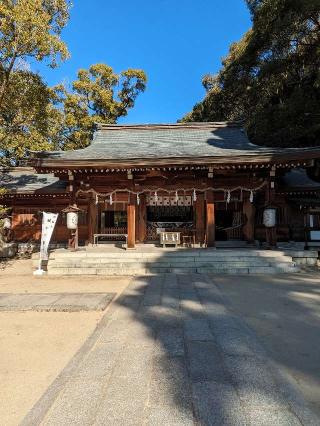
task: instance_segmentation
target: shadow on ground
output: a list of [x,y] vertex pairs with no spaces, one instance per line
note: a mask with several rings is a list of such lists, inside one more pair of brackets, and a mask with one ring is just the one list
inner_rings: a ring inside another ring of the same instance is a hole
[[[167,275],[163,277],[141,278],[132,284],[131,294],[119,303],[123,308],[134,310],[137,323],[144,328],[139,332],[150,342],[155,339],[157,356],[153,360],[148,401],[145,410],[150,412],[149,421],[153,424],[152,416],[157,416],[157,423],[167,418],[158,414],[164,410],[168,414],[171,410],[178,412],[185,420],[176,424],[188,424],[187,419],[206,425],[217,424],[255,424],[259,415],[259,424],[290,424],[309,423],[308,413],[298,393],[290,386],[264,350],[257,337],[238,316],[234,315],[227,302],[210,278],[199,275]],[[131,337],[135,341],[134,333]]]
[[[154,276],[133,278],[125,292],[112,306],[92,336],[21,424],[80,425],[222,425],[319,425],[320,421],[309,409],[300,394],[279,369],[270,355],[266,353],[255,333],[232,309],[212,278],[198,274],[182,275],[165,274]],[[287,302],[291,301],[289,295],[292,290],[288,285]],[[220,288],[224,282],[219,281]]]

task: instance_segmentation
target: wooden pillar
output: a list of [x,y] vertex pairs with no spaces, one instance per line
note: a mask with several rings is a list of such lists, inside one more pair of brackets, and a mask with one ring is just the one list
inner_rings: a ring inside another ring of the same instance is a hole
[[127,209],[127,225],[128,231],[127,229],[128,235],[128,249],[133,249],[135,248],[136,236],[136,198],[131,194]]
[[137,241],[141,243],[145,242],[146,241],[147,233],[147,219],[146,214],[147,216],[146,209],[146,198],[145,194],[141,194],[140,197],[140,203],[137,209],[138,211],[136,225],[137,223]]
[[255,224],[255,206],[251,203],[249,199],[248,199],[243,202],[243,214],[245,215],[246,221],[245,219],[245,224],[243,228],[243,236],[246,241],[250,243],[254,242]]
[[205,211],[204,194],[197,194],[197,199],[194,205],[195,220],[196,238],[196,242],[200,244],[201,246],[204,242],[205,228]]
[[207,247],[215,247],[215,209],[214,198],[214,194],[211,190],[207,192],[206,213],[206,233]]
[[96,233],[97,215],[97,205],[95,201],[92,197],[89,201],[88,208],[88,242],[91,244],[95,243],[94,242],[94,234]]

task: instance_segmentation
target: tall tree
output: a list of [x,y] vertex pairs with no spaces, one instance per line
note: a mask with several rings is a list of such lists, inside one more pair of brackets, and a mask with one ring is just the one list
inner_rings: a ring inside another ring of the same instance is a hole
[[73,82],[71,92],[62,87],[56,87],[57,93],[63,106],[64,120],[63,136],[61,140],[61,148],[66,149],[71,149],[84,147],[89,144],[93,131],[95,122],[114,124],[119,118],[127,115],[128,110],[132,108],[138,95],[145,90],[147,78],[144,71],[136,69],[129,69],[118,74],[114,73],[113,69],[109,66],[105,64],[96,64],[91,66],[88,70],[83,69],[79,71],[77,80]]
[[108,66],[104,64],[93,65],[87,70],[79,70],[77,80],[73,82],[71,90],[62,86],[49,89],[40,76],[30,71],[30,63],[46,60],[49,66],[54,67],[60,62],[68,58],[68,50],[61,38],[61,32],[68,21],[70,4],[68,0],[0,0],[0,165],[15,165],[21,159],[26,157],[29,150],[72,149],[84,147],[90,142],[95,122],[115,123],[119,117],[125,116],[130,108],[134,106],[136,98],[146,88],[146,75],[142,70],[130,69],[117,74]]
[[233,44],[220,72],[217,76],[205,79],[207,94],[204,100],[195,106],[192,112],[187,115],[183,120],[198,120],[202,121],[226,119],[244,119],[251,140],[257,143],[284,146],[302,146],[319,144],[320,126],[320,0],[246,0],[252,14],[253,26],[238,43]]
[[59,115],[54,109],[52,102],[55,98],[54,92],[47,87],[39,76],[30,71],[30,64],[35,61],[47,61],[49,66],[54,67],[69,56],[66,45],[61,39],[61,32],[68,20],[70,3],[66,0],[1,0],[0,5],[0,164],[15,164],[17,159],[25,157],[27,149],[36,149],[49,148],[54,140],[54,135],[48,123],[54,124]]
[[28,71],[14,71],[11,77],[10,84],[7,88],[0,111],[0,165],[15,164],[20,160],[26,158],[28,150],[39,150],[72,149],[83,148],[89,144],[94,130],[95,123],[116,123],[119,118],[125,116],[134,105],[138,95],[145,90],[147,78],[142,70],[129,69],[118,74],[114,73],[111,67],[104,64],[97,64],[92,66],[87,70],[79,70],[77,79],[72,84],[71,91],[62,85],[52,88],[47,87],[40,76]]
[[55,108],[54,103],[56,99],[55,93],[43,82],[40,76],[28,71],[14,71],[11,77],[10,83],[5,92],[0,111],[0,164],[10,164],[14,165],[18,159],[26,158],[27,150],[31,150],[54,149],[57,144],[57,124],[59,128],[62,121],[60,112]]
[[50,66],[55,67],[59,60],[65,60],[68,56],[68,51],[65,43],[61,40],[60,35],[68,20],[69,16],[69,2],[66,0],[1,0],[0,5],[0,109],[1,109],[5,93],[10,83],[10,78],[17,65],[23,61],[35,60],[40,61],[47,59]]

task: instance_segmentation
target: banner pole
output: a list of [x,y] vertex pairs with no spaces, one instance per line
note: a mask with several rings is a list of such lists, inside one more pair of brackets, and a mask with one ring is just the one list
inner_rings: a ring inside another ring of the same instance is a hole
[[42,275],[46,272],[41,268],[42,264],[41,252],[40,250],[39,257],[39,261],[38,268],[35,272],[34,270],[34,275]]

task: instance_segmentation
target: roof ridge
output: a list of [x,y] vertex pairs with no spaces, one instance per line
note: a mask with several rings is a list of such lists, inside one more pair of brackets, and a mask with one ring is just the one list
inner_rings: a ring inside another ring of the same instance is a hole
[[141,124],[114,124],[96,123],[97,130],[155,130],[160,129],[164,130],[183,129],[193,129],[220,128],[233,127],[240,128],[244,125],[242,121],[225,121],[221,122],[200,122],[178,123],[163,123]]

